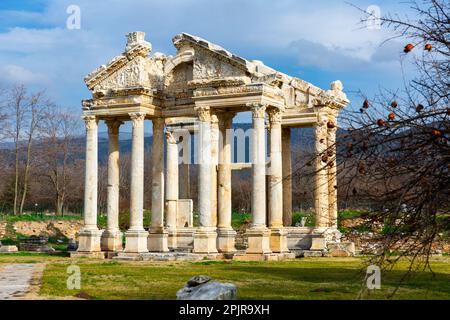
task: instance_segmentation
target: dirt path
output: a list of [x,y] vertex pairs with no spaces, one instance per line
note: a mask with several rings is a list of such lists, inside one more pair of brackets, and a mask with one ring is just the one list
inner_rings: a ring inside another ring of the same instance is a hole
[[37,295],[39,288],[40,282],[45,265],[36,263],[31,264],[27,263],[20,263],[16,264],[7,264],[0,269],[0,300],[10,300],[33,299],[37,299]]

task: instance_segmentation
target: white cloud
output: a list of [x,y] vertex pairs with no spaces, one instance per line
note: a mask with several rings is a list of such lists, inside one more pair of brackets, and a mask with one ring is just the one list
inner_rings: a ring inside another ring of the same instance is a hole
[[9,83],[20,83],[34,85],[45,85],[49,83],[49,80],[45,74],[35,73],[21,66],[13,65],[5,65],[0,67],[0,72],[2,75],[2,81]]

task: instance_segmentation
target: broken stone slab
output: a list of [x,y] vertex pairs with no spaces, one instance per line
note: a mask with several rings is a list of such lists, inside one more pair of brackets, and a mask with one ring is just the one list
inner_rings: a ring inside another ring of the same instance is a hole
[[3,245],[1,246],[0,247],[0,252],[5,253],[18,252],[18,247],[14,245]]
[[334,257],[343,257],[354,256],[355,254],[355,244],[352,242],[339,242],[337,243],[328,243],[327,245],[328,251],[328,255]]
[[230,283],[222,283],[214,281],[210,277],[202,275],[198,275],[200,276],[195,276],[190,279],[185,286],[185,287],[179,290],[176,295],[178,300],[236,300],[237,289],[235,285]]

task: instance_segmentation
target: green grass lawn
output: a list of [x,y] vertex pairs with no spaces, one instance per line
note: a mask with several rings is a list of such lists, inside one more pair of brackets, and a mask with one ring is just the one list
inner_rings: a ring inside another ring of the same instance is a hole
[[[40,295],[46,298],[72,297],[81,294],[96,299],[174,299],[177,290],[181,288],[191,276],[202,274],[208,275],[220,281],[231,282],[237,285],[239,299],[356,299],[362,283],[362,267],[364,262],[362,258],[307,258],[283,262],[233,262],[217,261],[183,262],[123,262],[80,259],[75,261],[56,256],[34,255],[23,256],[2,254],[0,258],[0,264],[8,262],[46,262],[47,266],[44,273]],[[435,258],[432,264],[434,275],[429,272],[418,272],[406,283],[401,285],[394,299],[450,299],[450,257]],[[367,299],[385,299],[397,285],[408,265],[404,260],[394,270],[382,272],[382,288],[371,292]],[[72,261],[81,267],[81,290],[70,290],[66,289],[67,267]]]

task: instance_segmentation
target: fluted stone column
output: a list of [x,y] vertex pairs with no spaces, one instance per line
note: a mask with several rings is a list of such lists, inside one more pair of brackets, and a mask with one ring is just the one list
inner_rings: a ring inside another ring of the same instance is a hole
[[177,142],[173,136],[172,133],[167,131],[166,134],[167,148],[166,181],[167,179],[166,188],[166,225],[168,233],[168,246],[171,250],[177,248],[177,224],[178,202],[178,198],[179,194],[178,189],[178,151]]
[[291,144],[291,128],[282,128],[282,157],[283,193],[283,225],[286,227],[292,225],[292,181]]
[[78,237],[79,243],[78,252],[94,253],[101,251],[100,241],[101,233],[97,226],[97,199],[98,177],[98,121],[95,116],[86,116],[82,118],[85,122],[86,128],[86,150],[85,173],[84,207],[84,226]]
[[211,171],[211,166],[212,162],[211,155],[211,116],[210,109],[206,107],[199,107],[195,109],[198,111],[199,122],[198,147],[199,170],[198,187],[198,203],[200,226],[196,231],[194,235],[194,253],[216,253],[217,249],[216,245],[217,237],[216,229],[213,225],[212,215],[211,194],[212,190]]
[[122,251],[122,234],[119,228],[119,127],[123,122],[115,120],[109,120],[105,122],[108,129],[108,174],[107,197],[107,226],[105,231],[102,233],[101,244],[102,251],[111,251],[113,252]]
[[315,183],[314,190],[316,223],[316,231],[321,232],[325,230],[329,225],[328,218],[328,182],[327,161],[328,157],[326,153],[327,149],[327,118],[326,114],[318,114],[318,122],[315,127],[315,156],[316,154],[315,163]]
[[125,253],[137,253],[148,252],[147,244],[148,232],[144,230],[143,223],[143,214],[144,160],[144,127],[145,113],[129,113],[133,125],[132,134],[131,168],[131,181],[130,204],[130,227],[125,234],[126,238]]
[[218,118],[216,114],[212,114],[211,117],[211,191],[212,189],[211,196],[211,210],[212,226],[217,227],[218,218],[217,187],[217,168],[219,160],[219,123]]
[[337,196],[337,179],[336,175],[337,171],[336,162],[336,134],[337,130],[336,121],[335,117],[331,117],[327,124],[327,135],[328,157],[329,164],[328,167],[328,198],[329,220],[329,227],[337,228],[338,209]]
[[269,192],[269,227],[271,232],[270,241],[270,247],[273,252],[279,253],[288,251],[287,244],[287,233],[283,226],[283,196],[282,173],[282,155],[281,150],[282,146],[281,127],[281,110],[277,108],[270,108],[268,111],[270,126],[270,159]]
[[235,113],[224,113],[219,115],[219,125],[220,135],[222,138],[222,143],[219,149],[218,177],[218,230],[217,228],[218,236],[217,246],[219,252],[229,253],[235,251],[235,239],[236,233],[231,226],[232,210],[231,185],[231,142],[233,138],[232,129],[232,121]]
[[265,159],[266,155],[265,128],[264,120],[265,116],[266,105],[262,104],[249,104],[252,111],[253,132],[252,135],[252,196],[251,200],[252,212],[252,226],[247,230],[248,242],[247,254],[262,254],[271,253],[270,246],[270,231],[266,225],[266,170]]
[[168,234],[164,227],[164,128],[165,122],[163,118],[152,119],[153,126],[152,163],[152,195],[151,218],[151,223],[148,241],[148,250],[152,252],[165,252],[169,251],[168,246]]

